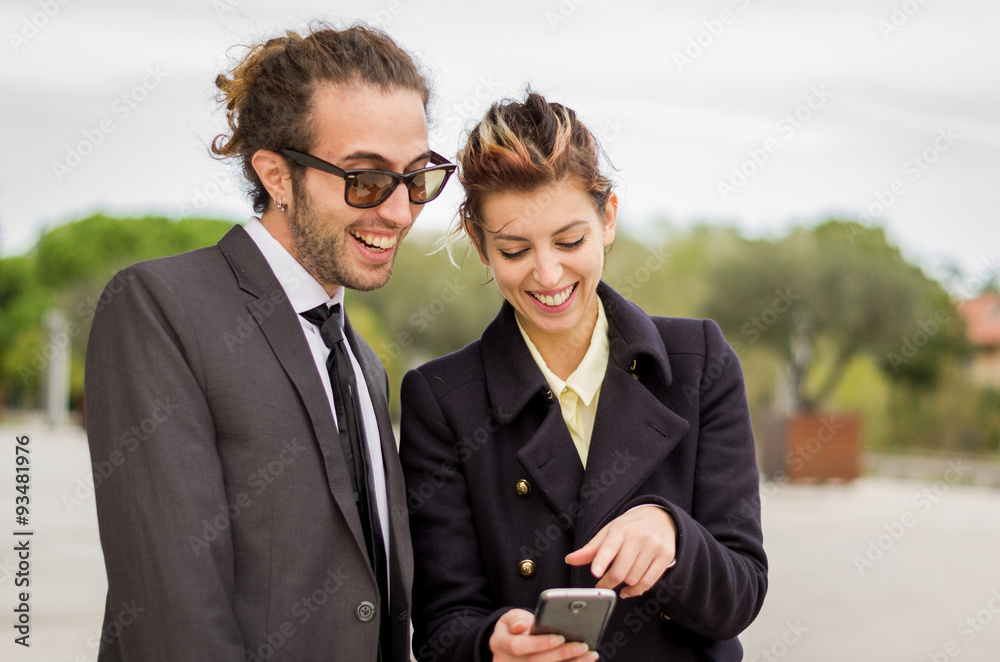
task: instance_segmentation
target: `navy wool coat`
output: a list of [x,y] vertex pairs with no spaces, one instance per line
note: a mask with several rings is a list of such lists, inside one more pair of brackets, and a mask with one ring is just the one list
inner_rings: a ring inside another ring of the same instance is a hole
[[635,505],[657,504],[670,511],[677,528],[677,563],[643,596],[618,601],[599,648],[602,660],[741,660],[743,650],[735,637],[753,621],[762,606],[767,584],[767,562],[762,543],[755,448],[741,370],[735,354],[713,321],[651,317],[602,282],[598,288],[609,322],[610,355],[599,401],[586,470],[577,454],[557,403],[518,331],[513,308],[506,303],[478,341],[407,373],[402,384],[401,455],[406,483],[415,558],[413,648],[418,660],[490,660],[488,642],[495,620],[512,607],[534,610],[539,593],[547,588],[592,587],[597,583],[587,567],[573,568],[563,558],[589,541],[603,526]]

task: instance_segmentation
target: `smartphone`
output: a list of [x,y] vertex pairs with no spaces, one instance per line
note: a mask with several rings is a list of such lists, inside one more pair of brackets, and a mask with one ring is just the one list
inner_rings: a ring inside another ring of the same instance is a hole
[[580,589],[568,588],[545,590],[540,594],[535,614],[535,620],[531,634],[562,634],[568,642],[585,642],[592,651],[596,649],[604,629],[610,618],[616,599],[616,593],[609,589]]

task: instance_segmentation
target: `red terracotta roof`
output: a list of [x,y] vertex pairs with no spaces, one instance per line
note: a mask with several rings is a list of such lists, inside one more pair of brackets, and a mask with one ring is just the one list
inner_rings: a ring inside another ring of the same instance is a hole
[[958,309],[965,319],[967,324],[967,331],[969,338],[976,347],[1000,346],[1000,295],[993,293],[989,293],[972,300],[966,301],[959,304]]

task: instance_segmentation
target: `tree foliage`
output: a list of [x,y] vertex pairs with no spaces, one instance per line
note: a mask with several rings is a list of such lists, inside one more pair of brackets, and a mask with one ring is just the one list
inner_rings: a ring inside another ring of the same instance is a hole
[[709,271],[710,294],[704,303],[704,315],[714,318],[736,341],[747,345],[759,343],[775,352],[786,364],[797,409],[815,410],[830,398],[852,360],[863,353],[874,357],[888,379],[918,386],[930,386],[936,383],[942,356],[965,352],[964,327],[947,293],[888,242],[882,228],[867,228],[856,223],[832,220],[810,229],[800,227],[781,239],[746,241]]
[[[29,254],[0,259],[0,394],[11,402],[25,406],[36,406],[40,380],[53,354],[41,322],[46,311],[55,307],[62,312],[68,323],[67,337],[72,349],[73,368],[82,367],[86,342],[97,301],[105,285],[118,270],[137,261],[170,255],[215,243],[233,224],[217,220],[187,219],[176,221],[158,217],[118,218],[99,214],[53,228],[43,234]],[[83,386],[83,371],[75,368],[71,374],[72,399],[79,399]]]

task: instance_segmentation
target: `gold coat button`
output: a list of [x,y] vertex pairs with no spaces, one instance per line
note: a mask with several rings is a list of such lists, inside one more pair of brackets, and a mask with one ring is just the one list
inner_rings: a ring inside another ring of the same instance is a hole
[[668,617],[665,613],[661,613],[660,616],[661,620],[664,621],[669,621],[671,620],[669,616]]
[[532,489],[530,484],[526,479],[521,479],[516,482],[515,489],[517,496],[524,498],[528,497],[531,493]]
[[535,575],[537,567],[534,561],[527,559],[520,562],[518,566],[518,570],[520,575],[525,578],[530,578]]

